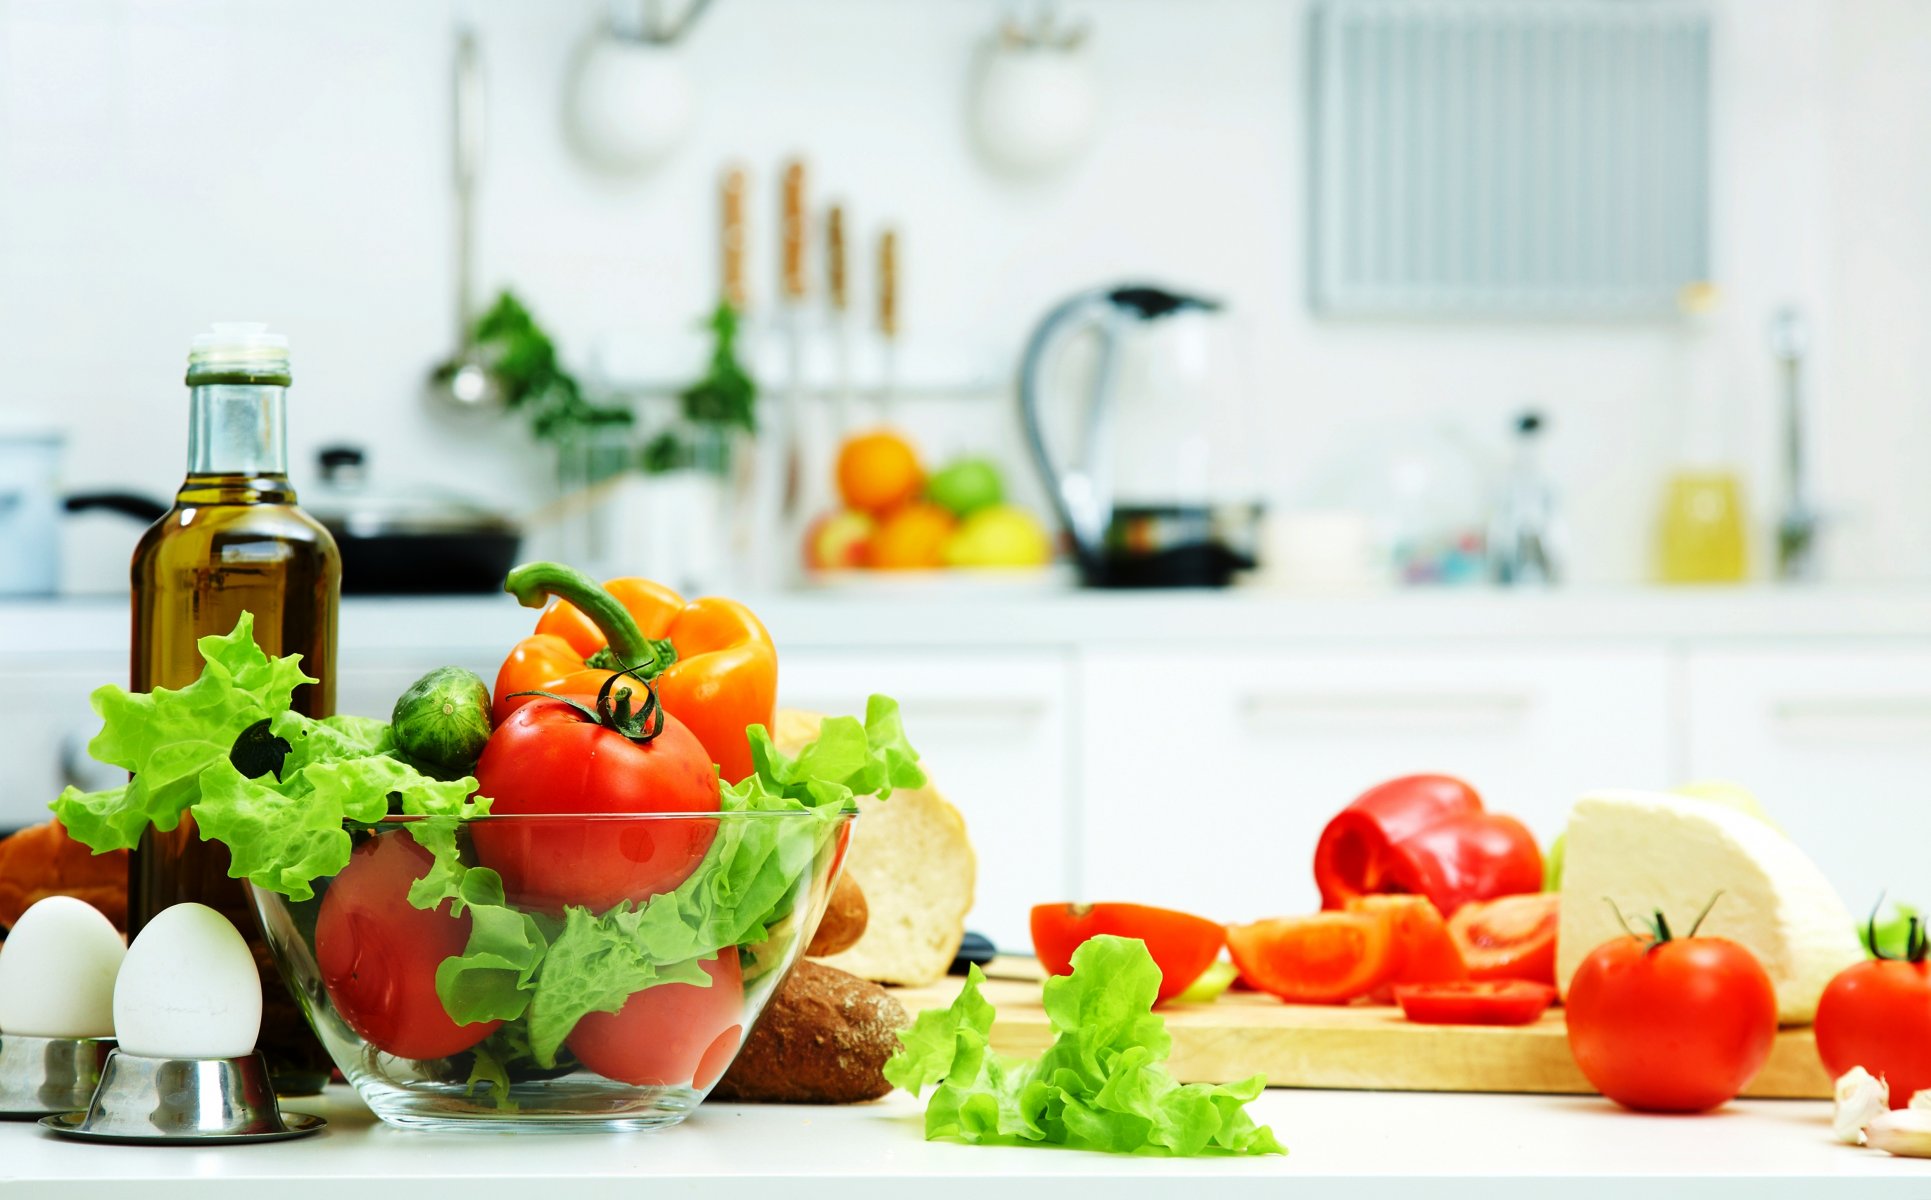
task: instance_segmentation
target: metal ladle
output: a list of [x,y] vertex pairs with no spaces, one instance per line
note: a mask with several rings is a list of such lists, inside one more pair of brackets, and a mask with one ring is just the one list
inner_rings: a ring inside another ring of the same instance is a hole
[[456,243],[456,303],[458,327],[458,351],[432,371],[429,389],[433,398],[446,406],[465,411],[493,411],[502,408],[506,391],[495,371],[491,356],[474,341],[476,315],[472,292],[474,247],[474,195],[481,168],[486,100],[476,33],[466,26],[458,30],[453,73],[453,152]]

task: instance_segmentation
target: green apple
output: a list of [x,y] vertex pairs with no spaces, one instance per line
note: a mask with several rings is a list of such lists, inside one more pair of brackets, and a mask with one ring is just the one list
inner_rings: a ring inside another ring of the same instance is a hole
[[986,458],[966,457],[953,460],[931,476],[927,483],[927,495],[932,502],[963,518],[1001,503],[1004,495],[1002,478],[998,467]]

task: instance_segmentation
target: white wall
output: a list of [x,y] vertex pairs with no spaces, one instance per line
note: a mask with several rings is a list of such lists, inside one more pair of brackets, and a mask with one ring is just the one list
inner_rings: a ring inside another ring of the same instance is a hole
[[[993,0],[719,0],[689,46],[704,98],[692,141],[666,170],[639,183],[613,183],[576,164],[560,136],[563,77],[595,4],[477,0],[492,99],[481,278],[514,284],[580,356],[613,333],[632,340],[683,328],[714,294],[713,179],[728,158],[753,166],[757,215],[769,216],[776,163],[804,151],[825,191],[848,198],[864,235],[888,217],[904,227],[907,319],[913,340],[1003,365],[1038,312],[1069,289],[1123,275],[1154,276],[1227,296],[1242,314],[1264,407],[1272,490],[1290,499],[1394,430],[1454,419],[1488,438],[1526,401],[1553,412],[1553,459],[1572,507],[1577,576],[1604,582],[1644,577],[1658,479],[1675,442],[1673,335],[1655,325],[1337,323],[1314,320],[1303,305],[1304,4],[1282,0],[1085,0],[1107,92],[1100,140],[1075,170],[1046,184],[1004,182],[978,166],[964,136],[962,97],[971,49],[1000,13]],[[534,504],[546,489],[547,462],[515,429],[454,423],[422,405],[418,382],[451,338],[446,84],[452,4],[371,0],[0,0],[0,351],[8,404],[60,418],[73,429],[69,482],[167,490],[178,478],[185,341],[211,318],[265,317],[295,338],[297,463],[327,439],[380,436],[378,463]],[[1716,250],[1743,447],[1759,509],[1767,514],[1773,389],[1761,328],[1775,304],[1806,305],[1817,329],[1822,489],[1842,514],[1834,568],[1847,578],[1931,577],[1931,410],[1922,402],[1931,365],[1931,7],[1916,0],[1718,0]],[[762,295],[770,296],[769,224],[756,232]],[[93,550],[111,580],[122,530]]]

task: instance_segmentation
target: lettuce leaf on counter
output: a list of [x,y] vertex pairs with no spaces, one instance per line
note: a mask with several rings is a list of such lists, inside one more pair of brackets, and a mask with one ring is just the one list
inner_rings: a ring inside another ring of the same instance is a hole
[[917,1096],[925,1087],[936,1087],[926,1109],[925,1137],[988,1145],[1053,1145],[1120,1153],[1180,1156],[1218,1153],[1248,1155],[1286,1153],[1270,1129],[1255,1124],[1243,1107],[1266,1087],[1261,1075],[1229,1085],[1179,1084],[1163,1065],[1172,1045],[1163,1019],[1152,1012],[1161,976],[1142,941],[1101,935],[1082,944],[1073,954],[1073,974],[1044,982],[1044,1004],[1056,1038],[1038,1061],[998,1056],[988,1042],[996,1011],[978,990],[985,977],[973,966],[960,996],[949,1009],[924,1011],[901,1037],[901,1049],[883,1068],[887,1080]]

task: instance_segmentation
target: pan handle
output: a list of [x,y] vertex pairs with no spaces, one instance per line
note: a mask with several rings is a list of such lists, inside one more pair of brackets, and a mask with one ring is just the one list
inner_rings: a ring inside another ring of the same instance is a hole
[[151,523],[159,519],[169,511],[168,506],[145,495],[125,492],[92,492],[69,495],[63,500],[63,510],[68,513],[96,510],[111,511],[145,523]]

